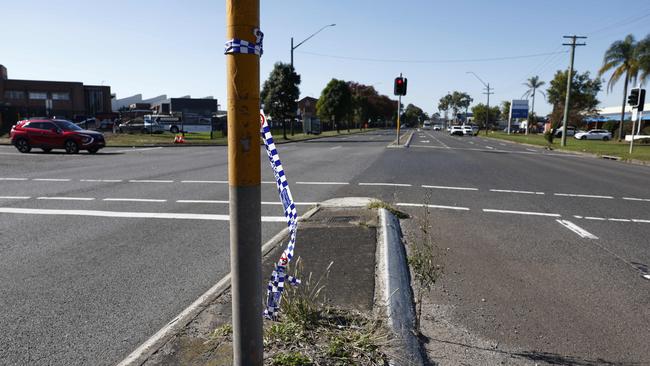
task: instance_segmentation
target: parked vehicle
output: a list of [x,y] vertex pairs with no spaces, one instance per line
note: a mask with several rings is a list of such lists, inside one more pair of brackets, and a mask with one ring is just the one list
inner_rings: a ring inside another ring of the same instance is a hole
[[474,132],[471,126],[466,125],[462,125],[464,126],[461,126],[464,135],[474,136]]
[[91,155],[95,153],[105,146],[105,140],[103,135],[98,132],[85,130],[73,123],[66,120],[34,119],[20,121],[11,128],[10,135],[11,143],[22,153],[26,153],[30,152],[32,148],[40,148],[45,152],[49,152],[53,149],[63,149],[70,154],[75,154],[82,150],[87,150]]
[[164,127],[157,123],[150,120],[146,120],[141,118],[136,118],[120,124],[117,128],[117,131],[121,133],[162,133],[165,131]]
[[[573,126],[567,126],[567,136],[574,136],[576,132],[576,128]],[[562,137],[563,131],[563,127],[559,127],[561,128],[556,129],[555,133],[555,137]]]
[[449,134],[451,135],[462,136],[465,134],[464,131],[463,127],[459,126],[452,126],[451,125]]
[[440,131],[442,130],[442,126],[438,124],[437,124],[433,126],[433,130],[436,131]]
[[600,140],[607,141],[612,138],[612,133],[606,130],[594,129],[587,131],[581,131],[575,134],[573,138],[584,140]]

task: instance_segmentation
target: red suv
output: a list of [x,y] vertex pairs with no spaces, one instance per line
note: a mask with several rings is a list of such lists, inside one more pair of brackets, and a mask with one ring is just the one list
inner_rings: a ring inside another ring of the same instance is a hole
[[106,146],[104,136],[100,133],[92,131],[84,130],[70,121],[54,119],[31,119],[20,121],[11,128],[10,135],[11,143],[22,153],[29,153],[33,147],[42,149],[45,152],[49,152],[53,149],[63,149],[70,154],[75,154],[82,150],[86,150],[93,155],[100,149]]

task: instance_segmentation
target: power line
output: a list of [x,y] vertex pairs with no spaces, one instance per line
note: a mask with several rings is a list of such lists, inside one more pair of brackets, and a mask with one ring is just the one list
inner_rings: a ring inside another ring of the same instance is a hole
[[353,57],[307,52],[301,52],[299,53],[310,55],[338,59],[356,61],[372,62],[395,63],[418,63],[422,64],[433,63],[460,63],[475,62],[498,61],[519,59],[540,57],[566,53],[566,51],[556,52],[550,52],[534,54],[510,56],[488,58],[466,59],[417,60],[382,59]]

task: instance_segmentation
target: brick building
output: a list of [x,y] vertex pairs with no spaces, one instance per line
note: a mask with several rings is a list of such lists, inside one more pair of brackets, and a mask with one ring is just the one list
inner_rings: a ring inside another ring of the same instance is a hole
[[56,116],[71,119],[94,116],[98,114],[111,113],[111,95],[109,86],[91,86],[78,82],[44,81],[9,79],[7,69],[0,64],[0,132],[6,131],[19,119],[36,116]]

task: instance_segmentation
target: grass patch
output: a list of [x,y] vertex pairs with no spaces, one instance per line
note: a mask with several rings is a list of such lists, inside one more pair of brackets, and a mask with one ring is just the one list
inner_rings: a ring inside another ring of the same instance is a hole
[[383,201],[375,200],[368,204],[367,208],[370,209],[380,209],[382,208],[387,210],[397,217],[399,219],[408,219],[409,215],[408,214],[401,211],[400,211],[389,204]]
[[[629,142],[618,142],[614,140],[607,141],[593,140],[578,140],[572,137],[567,137],[567,146],[561,147],[561,139],[556,137],[551,146],[553,149],[588,153],[595,154],[600,156],[604,155],[617,156],[624,160],[631,160],[633,159],[646,161],[650,161],[650,143],[643,143],[635,141],[633,154],[629,154]],[[548,143],[544,138],[542,134],[531,134],[527,135],[521,134],[512,134],[508,135],[502,132],[492,132],[488,137],[504,140],[546,147]]]
[[[270,356],[273,365],[363,365],[367,366],[384,365],[388,357],[380,350],[382,346],[388,343],[388,332],[379,319],[363,313],[327,306],[327,299],[323,298],[324,281],[329,275],[332,262],[323,275],[316,281],[310,273],[300,286],[286,286],[282,299],[282,309],[280,322],[266,321],[264,338],[265,350]],[[303,269],[301,259],[297,258],[294,275],[299,278]],[[288,352],[299,348],[302,353]]]

